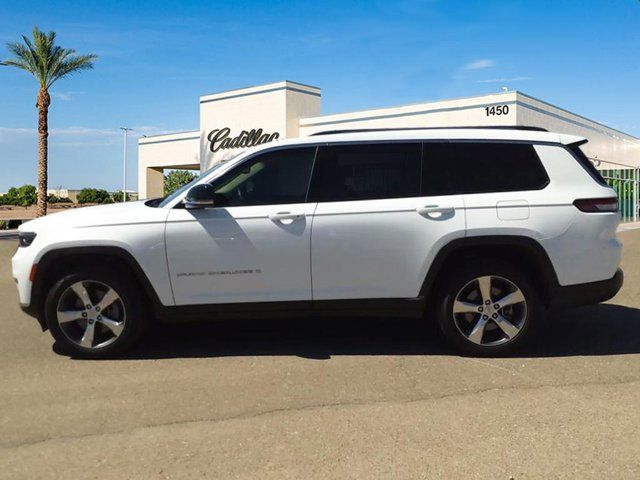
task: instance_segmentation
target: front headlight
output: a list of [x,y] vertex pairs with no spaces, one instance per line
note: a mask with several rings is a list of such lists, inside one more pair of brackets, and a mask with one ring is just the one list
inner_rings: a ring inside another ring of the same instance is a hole
[[32,232],[19,232],[19,246],[22,247],[27,247],[31,245],[34,240],[36,236],[36,233]]

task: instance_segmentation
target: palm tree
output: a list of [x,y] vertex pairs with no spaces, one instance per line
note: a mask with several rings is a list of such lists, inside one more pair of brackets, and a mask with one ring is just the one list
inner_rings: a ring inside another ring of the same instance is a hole
[[36,79],[40,86],[37,98],[36,107],[38,111],[38,177],[37,216],[46,215],[47,207],[47,173],[48,151],[48,111],[51,101],[49,89],[55,81],[79,71],[93,68],[93,63],[98,57],[92,54],[86,55],[76,55],[75,50],[63,48],[55,44],[56,33],[52,31],[48,33],[41,32],[37,27],[33,27],[32,39],[22,35],[23,43],[8,43],[7,48],[15,57],[1,62],[0,65],[17,67],[31,73]]

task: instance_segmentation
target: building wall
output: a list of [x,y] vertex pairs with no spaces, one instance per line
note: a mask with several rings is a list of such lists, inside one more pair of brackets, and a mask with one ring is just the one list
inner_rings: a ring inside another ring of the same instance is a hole
[[139,198],[143,199],[163,196],[164,178],[163,170],[174,168],[200,170],[200,138],[198,130],[173,134],[162,135],[139,138],[138,167],[138,190]]
[[[389,108],[376,109],[331,115],[327,115],[300,119],[300,136],[305,136],[324,131],[345,129],[374,128],[440,127],[467,126],[501,126],[516,125],[517,120],[516,107],[516,92],[511,92],[450,100],[433,102]],[[485,108],[508,106],[508,113],[500,115],[488,115]]]
[[[512,126],[516,125],[541,127],[553,132],[572,134],[587,138],[588,142],[583,148],[586,154],[597,162],[599,168],[610,168],[614,165],[636,168],[640,167],[640,140],[629,135],[519,92],[515,91],[489,95],[398,107],[362,111],[300,119],[300,136],[325,131],[347,129],[370,128],[441,127],[480,126]],[[508,113],[504,114],[504,106],[508,107]]]
[[206,95],[200,98],[200,164],[203,171],[210,168],[217,163],[229,159],[245,148],[222,148],[215,152],[211,151],[209,137],[212,131],[217,132],[225,127],[230,129],[229,138],[234,138],[246,131],[262,129],[263,134],[277,134],[279,139],[297,137],[299,118],[320,113],[320,89],[293,82],[285,81],[260,86],[234,90],[212,95]]
[[617,168],[613,165],[640,168],[640,140],[629,135],[568,111],[542,101],[522,93],[517,92],[517,125],[533,125],[542,127],[554,132],[571,134],[588,138],[588,143],[581,147],[586,155],[593,159],[600,160],[597,164],[598,168]]
[[220,130],[228,129],[227,138],[230,140],[242,134],[254,131],[272,138],[284,139],[298,136],[300,118],[320,114],[320,88],[294,82],[285,81],[275,83],[229,91],[200,97],[200,127],[198,131],[194,131],[143,138],[139,139],[138,187],[140,198],[148,198],[163,195],[163,170],[169,168],[185,168],[203,171],[234,156],[246,148],[219,148],[214,153],[211,149],[210,135],[220,134]]
[[311,117],[320,115],[321,100],[319,88],[316,92],[303,93],[297,90],[286,90],[286,138],[296,138],[300,136],[300,118]]
[[73,203],[77,203],[77,196],[80,190],[76,189],[67,189],[62,188],[58,189],[47,189],[47,195],[55,195],[60,198],[67,198],[73,202]]

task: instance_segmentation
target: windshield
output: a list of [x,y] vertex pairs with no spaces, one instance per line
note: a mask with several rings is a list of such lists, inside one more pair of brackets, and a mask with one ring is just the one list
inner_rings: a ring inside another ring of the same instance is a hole
[[159,209],[167,205],[206,176],[218,169],[227,164],[231,159],[222,163],[222,162],[215,165],[213,167],[201,174],[190,182],[179,188],[169,195],[163,198],[161,202],[158,205]]

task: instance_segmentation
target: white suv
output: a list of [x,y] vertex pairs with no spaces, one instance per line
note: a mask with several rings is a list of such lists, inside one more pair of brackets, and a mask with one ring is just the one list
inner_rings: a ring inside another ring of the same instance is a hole
[[32,221],[20,226],[20,246],[12,261],[21,304],[72,354],[93,357],[112,355],[130,346],[153,321],[318,315],[422,317],[436,320],[446,337],[464,352],[479,355],[498,355],[525,342],[550,309],[611,299],[622,285],[621,246],[615,235],[619,220],[617,197],[579,149],[585,139],[528,128],[474,129],[419,129],[335,132],[261,145],[207,171],[189,185],[163,199],[71,210]]

